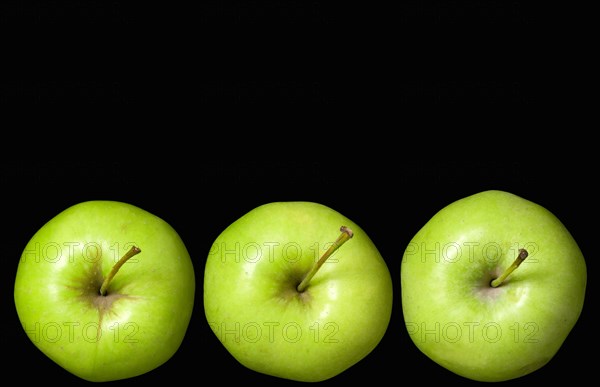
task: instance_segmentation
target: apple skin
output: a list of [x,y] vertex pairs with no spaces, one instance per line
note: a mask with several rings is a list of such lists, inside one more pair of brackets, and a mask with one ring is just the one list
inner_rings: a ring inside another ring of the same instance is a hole
[[[195,291],[195,280],[192,262],[184,244],[175,230],[160,218],[138,207],[122,202],[100,200],[83,202],[72,206],[55,216],[36,232],[25,247],[18,266],[14,287],[14,300],[18,316],[26,333],[36,347],[64,369],[85,380],[96,382],[112,381],[141,375],[165,363],[178,349],[185,335],[192,313]],[[133,245],[138,246],[142,251],[125,263],[115,275],[105,296],[99,296],[100,284],[118,260]]]
[[[291,380],[307,382],[322,381],[336,376],[361,360],[373,350],[384,336],[391,317],[393,292],[391,276],[385,262],[373,242],[359,226],[333,209],[317,203],[296,201],[292,202],[274,202],[262,205],[250,211],[227,227],[215,240],[209,253],[205,268],[204,285],[204,305],[206,318],[212,330],[231,355],[245,367],[264,374]],[[354,236],[339,248],[319,269],[304,292],[300,293],[295,288],[318,259],[339,236],[341,225],[353,229]]]
[[[431,218],[414,236],[405,251],[401,265],[401,289],[403,314],[407,330],[414,344],[433,361],[458,375],[478,381],[495,382],[518,378],[540,369],[550,361],[560,348],[577,321],[583,308],[587,277],[586,266],[583,255],[574,238],[556,216],[542,206],[508,192],[490,189],[459,200],[445,207]],[[500,275],[516,259],[519,247],[528,250],[530,256],[498,287],[490,287],[490,281]]]

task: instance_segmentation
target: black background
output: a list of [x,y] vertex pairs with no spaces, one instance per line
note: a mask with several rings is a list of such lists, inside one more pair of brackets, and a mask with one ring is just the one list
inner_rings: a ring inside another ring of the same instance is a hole
[[258,374],[239,365],[222,347],[204,320],[202,305],[203,266],[212,241],[231,222],[258,205],[274,201],[303,200],[320,202],[346,215],[368,232],[387,262],[395,284],[393,316],[384,339],[372,353],[349,370],[321,384],[338,385],[362,379],[384,384],[411,381],[476,384],[437,366],[416,349],[405,330],[401,312],[399,284],[400,260],[408,241],[435,212],[455,200],[488,189],[504,189],[545,206],[559,217],[577,240],[588,263],[588,294],[581,318],[551,363],[532,374],[503,384],[524,385],[547,383],[570,374],[583,379],[594,370],[586,350],[595,339],[592,327],[594,261],[593,246],[596,181],[591,140],[579,132],[587,126],[581,96],[575,92],[580,73],[571,64],[554,60],[565,56],[567,31],[558,40],[547,27],[547,10],[528,9],[522,2],[403,2],[390,8],[363,2],[340,8],[320,2],[203,2],[196,6],[149,2],[142,8],[119,2],[23,2],[2,1],[2,25],[8,33],[0,99],[6,131],[0,175],[3,203],[4,276],[2,283],[2,347],[8,358],[1,367],[24,383],[87,384],[55,365],[32,345],[20,326],[11,297],[19,257],[27,241],[44,223],[69,206],[85,200],[104,199],[127,201],[162,217],[180,233],[193,259],[197,278],[196,307],[184,342],[172,359],[151,373],[108,385],[139,385],[156,382],[209,381],[288,385],[299,384]]

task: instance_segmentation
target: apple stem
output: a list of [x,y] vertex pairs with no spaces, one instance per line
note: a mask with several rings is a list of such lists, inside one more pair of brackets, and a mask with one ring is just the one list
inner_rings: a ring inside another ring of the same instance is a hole
[[308,284],[313,277],[327,259],[341,246],[347,241],[353,237],[353,231],[349,228],[345,226],[340,227],[341,234],[336,240],[320,258],[313,266],[297,287],[297,292],[302,292],[307,288]]
[[141,249],[133,245],[130,250],[123,255],[120,259],[113,267],[109,274],[104,280],[100,289],[100,293],[103,297],[106,293],[109,285],[111,281],[123,264],[132,257],[140,253]]
[[527,258],[528,254],[527,250],[523,249],[519,249],[519,253],[517,257],[513,262],[510,267],[507,268],[501,276],[491,281],[491,287],[497,287],[502,284],[505,279]]

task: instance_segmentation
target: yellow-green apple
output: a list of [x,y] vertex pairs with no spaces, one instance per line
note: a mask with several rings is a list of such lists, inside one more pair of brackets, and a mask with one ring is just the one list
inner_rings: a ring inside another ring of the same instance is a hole
[[14,303],[23,328],[34,345],[57,364],[78,377],[92,382],[104,382],[134,377],[148,372],[163,364],[175,354],[183,340],[191,318],[195,292],[195,277],[192,263],[187,249],[177,232],[164,220],[134,205],[116,201],[96,200],[78,203],[64,210],[41,227],[27,243],[19,261],[14,286]]
[[330,379],[351,367],[372,352],[384,336],[391,317],[393,292],[390,272],[375,244],[358,225],[330,207],[315,202],[292,201],[288,202],[273,202],[258,206],[232,223],[218,235],[209,252],[204,271],[204,301],[205,315],[210,328],[233,357],[244,366],[260,373],[295,381],[314,382]]
[[578,320],[584,304],[587,272],[583,254],[572,235],[556,216],[543,206],[511,193],[498,190],[487,190],[458,200],[441,209],[416,233],[406,248],[401,265],[401,289],[403,314],[407,330],[414,344],[434,362],[463,377],[479,381],[496,382],[518,378],[538,370],[549,362],[559,350]]

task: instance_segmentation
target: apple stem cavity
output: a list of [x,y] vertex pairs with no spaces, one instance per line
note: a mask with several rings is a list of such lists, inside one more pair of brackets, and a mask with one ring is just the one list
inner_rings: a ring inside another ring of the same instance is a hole
[[340,247],[346,242],[353,237],[353,231],[349,228],[345,226],[341,226],[340,230],[341,232],[340,236],[336,240],[320,258],[313,266],[297,287],[297,291],[301,293],[305,291],[310,281],[326,260]]
[[490,285],[494,288],[500,286],[503,282],[521,263],[527,258],[528,254],[527,250],[521,248],[517,257],[513,262],[510,267],[507,268],[501,276],[491,281]]
[[126,252],[114,266],[108,275],[104,280],[101,286],[100,291],[100,295],[105,296],[109,285],[113,278],[119,270],[124,263],[132,257],[140,253],[141,249],[133,245],[130,250]]

